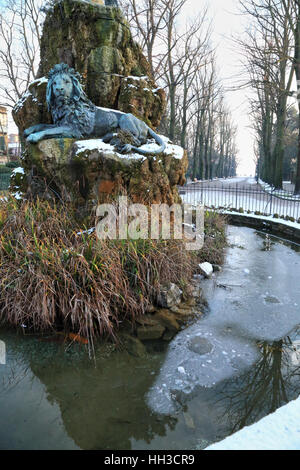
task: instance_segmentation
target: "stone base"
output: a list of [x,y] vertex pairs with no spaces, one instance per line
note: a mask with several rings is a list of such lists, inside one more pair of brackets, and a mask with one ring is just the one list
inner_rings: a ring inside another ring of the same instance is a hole
[[124,155],[115,152],[113,147],[99,139],[77,141],[73,139],[60,138],[44,140],[36,144],[29,145],[25,154],[24,166],[27,177],[28,191],[33,197],[60,198],[66,201],[71,201],[84,212],[90,211],[100,203],[108,202],[122,194],[127,194],[133,202],[141,202],[146,204],[157,203],[165,203],[170,205],[180,201],[176,186],[184,184],[187,165],[187,154],[182,148],[168,143],[165,150],[161,155],[146,157],[136,153],[132,153]]

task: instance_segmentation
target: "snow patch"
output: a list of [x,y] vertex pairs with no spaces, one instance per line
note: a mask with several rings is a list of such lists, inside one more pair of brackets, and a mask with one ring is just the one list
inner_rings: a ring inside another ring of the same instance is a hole
[[34,85],[40,86],[41,85],[44,83],[48,83],[48,78],[47,78],[44,76],[40,78],[38,78],[35,80],[31,82],[29,86]]
[[25,174],[24,168],[20,167],[16,167],[18,168],[15,168],[12,172],[11,176],[17,174]]
[[140,80],[148,80],[148,76],[128,76],[123,79],[125,80],[130,79],[139,81]]
[[113,146],[105,142],[101,139],[91,139],[87,140],[83,140],[74,142],[78,148],[76,152],[77,156],[80,152],[96,150],[106,153],[112,153],[121,159],[134,160],[145,160],[146,157],[141,155],[137,153],[122,154],[115,151]]
[[[87,140],[81,140],[75,142],[78,148],[76,154],[80,153],[87,150],[97,150],[116,154],[119,158],[132,160],[133,159],[138,159],[145,160],[146,157],[138,153],[121,154],[116,152],[111,144],[106,143],[101,139],[89,139]],[[184,150],[182,147],[169,143],[169,140],[164,136],[160,136],[165,143],[166,143],[166,147],[163,154],[167,155],[171,155],[177,159],[182,159],[184,154]],[[152,139],[148,141],[148,143],[143,145],[139,147],[141,150],[145,150],[151,152],[155,152],[159,147],[157,143]]]
[[300,397],[283,406],[253,425],[245,427],[241,430],[223,440],[208,447],[204,450],[300,450]]
[[213,267],[210,263],[206,262],[199,264],[199,267],[201,272],[205,277],[210,278],[212,276],[213,272]]

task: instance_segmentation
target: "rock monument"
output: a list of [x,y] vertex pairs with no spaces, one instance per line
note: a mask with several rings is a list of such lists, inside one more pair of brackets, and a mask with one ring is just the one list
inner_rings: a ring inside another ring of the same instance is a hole
[[27,143],[23,158],[25,173],[22,181],[14,182],[16,190],[18,183],[27,195],[60,198],[72,201],[85,213],[95,207],[100,202],[105,202],[121,193],[128,193],[134,202],[159,203],[171,204],[180,200],[177,191],[177,184],[183,184],[187,163],[187,154],[182,148],[172,144],[167,138],[158,135],[153,129],[159,123],[165,107],[165,93],[154,82],[149,66],[139,46],[133,41],[129,27],[119,8],[85,0],[62,0],[47,12],[41,43],[41,59],[38,79],[34,81],[13,110],[13,117],[21,132],[25,132]]

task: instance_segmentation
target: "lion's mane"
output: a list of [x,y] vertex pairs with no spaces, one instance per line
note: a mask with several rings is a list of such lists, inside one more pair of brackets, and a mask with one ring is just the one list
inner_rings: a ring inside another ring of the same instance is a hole
[[[54,124],[69,126],[73,129],[78,137],[84,137],[92,134],[94,126],[94,122],[96,107],[87,97],[84,92],[80,83],[80,76],[74,69],[69,67],[67,64],[62,63],[54,66],[50,71],[48,77],[48,82],[46,94],[46,99],[48,108],[52,115]],[[66,74],[68,74],[73,84],[73,92],[69,101],[64,103],[59,103],[55,98],[53,91],[53,83],[56,76]]]

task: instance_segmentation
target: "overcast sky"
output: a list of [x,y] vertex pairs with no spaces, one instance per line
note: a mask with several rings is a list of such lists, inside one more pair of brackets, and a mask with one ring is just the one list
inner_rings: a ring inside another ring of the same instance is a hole
[[[225,86],[230,86],[241,69],[239,62],[241,58],[229,38],[233,35],[242,35],[245,25],[245,18],[238,14],[238,0],[209,0],[208,5],[213,21],[213,26],[214,30],[213,37],[214,46],[216,47],[218,67]],[[232,111],[233,118],[238,127],[237,145],[239,149],[239,161],[238,172],[240,175],[247,174],[247,175],[254,174],[253,151],[253,137],[251,129],[249,128],[250,124],[248,112],[248,103],[245,89],[226,93],[226,100]],[[185,6],[187,15],[192,16],[197,15],[199,8],[207,2],[199,0],[188,0],[186,7]],[[13,131],[12,125],[10,130]]]
[[[217,65],[225,87],[229,88],[238,80],[238,76],[242,74],[241,57],[231,38],[233,36],[241,36],[245,29],[247,21],[249,22],[249,18],[247,19],[239,13],[239,0],[208,0],[209,10],[213,20],[213,41],[216,48],[217,58]],[[254,139],[250,124],[249,110],[247,96],[247,90],[238,90],[233,92],[226,91],[226,101],[230,108],[235,122],[238,127],[237,144],[239,151],[239,162],[238,171],[239,175],[254,175],[255,167],[253,160],[254,156],[253,146]],[[187,9],[188,14],[196,15],[201,3],[206,4],[197,0],[188,0]]]

